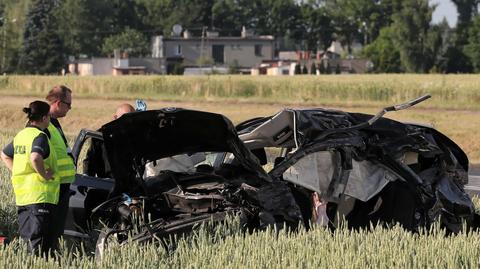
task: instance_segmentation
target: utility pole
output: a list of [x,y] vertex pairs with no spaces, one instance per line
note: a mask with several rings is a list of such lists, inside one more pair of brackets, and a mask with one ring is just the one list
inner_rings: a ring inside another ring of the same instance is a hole
[[201,41],[200,54],[200,58],[199,56],[200,62],[200,69],[202,68],[203,62],[205,59],[203,58],[204,52],[204,40],[206,33],[207,26],[203,26],[202,31]]

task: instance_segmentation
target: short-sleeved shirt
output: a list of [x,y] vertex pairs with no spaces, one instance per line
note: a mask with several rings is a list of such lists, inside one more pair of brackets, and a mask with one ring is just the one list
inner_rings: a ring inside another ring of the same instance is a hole
[[[47,133],[41,133],[33,140],[32,145],[31,153],[35,152],[41,154],[44,159],[48,158],[50,154],[50,148],[48,142],[48,137]],[[11,158],[15,157],[14,156],[14,148],[13,141],[6,145],[2,150],[4,154]],[[26,126],[29,127],[34,127],[32,126]]]

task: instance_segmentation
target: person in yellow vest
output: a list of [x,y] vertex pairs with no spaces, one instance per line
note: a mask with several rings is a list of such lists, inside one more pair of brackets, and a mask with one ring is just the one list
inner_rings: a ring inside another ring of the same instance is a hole
[[16,135],[11,143],[4,148],[0,155],[2,160],[12,173],[12,183],[17,207],[20,237],[27,241],[29,252],[47,254],[55,244],[56,238],[51,229],[51,225],[55,222],[54,217],[55,210],[59,197],[59,188],[60,178],[57,173],[57,162],[55,152],[45,131],[50,121],[49,113],[50,107],[47,103],[40,101],[35,101],[22,110],[27,114],[28,121],[27,126]]
[[59,200],[56,213],[55,214],[55,222],[52,227],[58,239],[63,235],[69,206],[70,190],[70,184],[74,181],[76,171],[69,147],[63,131],[58,119],[65,117],[70,110],[72,105],[72,90],[63,85],[59,85],[53,87],[46,96],[46,99],[50,105],[50,112],[51,120],[48,126],[48,130],[51,136],[50,140],[57,157],[58,173],[60,177],[60,189]]

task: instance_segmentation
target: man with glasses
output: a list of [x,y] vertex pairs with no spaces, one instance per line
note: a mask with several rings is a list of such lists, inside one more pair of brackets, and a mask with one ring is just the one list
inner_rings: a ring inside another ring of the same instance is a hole
[[52,228],[57,238],[59,238],[63,235],[67,213],[68,212],[70,193],[70,184],[75,180],[75,167],[66,138],[58,119],[66,116],[72,105],[72,90],[63,85],[59,85],[53,87],[49,92],[46,99],[50,105],[50,114],[51,118],[50,123],[47,129],[50,134],[50,140],[55,151],[56,152],[58,172],[60,177],[60,190],[57,211],[55,215],[56,221],[53,222],[53,226]]

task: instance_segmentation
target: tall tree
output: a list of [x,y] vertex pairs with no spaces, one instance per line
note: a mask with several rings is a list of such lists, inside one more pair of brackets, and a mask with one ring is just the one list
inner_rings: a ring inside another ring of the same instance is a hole
[[111,36],[105,39],[104,43],[102,47],[102,51],[104,55],[112,55],[115,49],[120,49],[121,51],[128,52],[129,55],[135,57],[144,56],[149,54],[149,43],[146,37],[142,33],[137,31],[133,29],[126,29],[123,33]]
[[448,65],[448,69],[454,72],[472,72],[473,68],[472,63],[475,59],[471,59],[468,57],[465,45],[468,43],[469,37],[469,28],[472,22],[472,18],[478,13],[477,8],[480,2],[479,0],[451,0],[456,5],[458,14],[457,26],[455,31],[454,46],[449,49],[449,54],[447,55],[449,58]]
[[466,52],[470,59],[471,59],[475,72],[480,72],[480,16],[478,15],[477,15],[474,20],[472,25],[469,30],[469,34],[468,43],[466,46]]
[[293,0],[253,0],[254,5],[253,9],[256,14],[252,14],[252,25],[258,34],[267,35],[272,35],[276,37],[286,36],[298,40],[302,38],[302,28],[300,27],[301,13],[300,6]]
[[477,15],[477,7],[480,2],[480,0],[451,0],[456,5],[458,14],[457,29],[458,40],[464,44],[465,44],[468,38],[468,28],[472,21],[473,16]]
[[248,0],[216,0],[212,7],[212,27],[219,29],[221,34],[231,36],[238,36],[241,31],[243,26],[249,29],[252,27],[251,22],[253,10],[252,1]]
[[71,55],[77,56],[81,54],[85,54],[91,56],[100,56],[104,39],[110,36],[120,34],[129,28],[141,31],[145,28],[142,19],[146,12],[143,5],[139,4],[133,0],[62,0],[60,6],[55,13],[59,26],[59,33],[65,45],[67,52]]
[[330,45],[333,39],[334,29],[327,9],[324,5],[317,6],[313,3],[309,3],[307,4],[303,4],[301,8],[302,12],[302,22],[304,37],[301,39],[305,41],[305,49],[315,51],[318,49],[322,50],[326,50]]
[[394,31],[392,27],[384,27],[380,32],[379,36],[375,40],[375,41],[365,47],[363,51],[364,55],[368,58],[373,62],[373,68],[374,72],[381,73],[396,73],[403,72],[400,60],[400,52],[394,40]]
[[398,44],[402,65],[407,72],[417,72],[424,73],[428,71],[429,67],[428,63],[432,60],[428,58],[431,54],[429,50],[431,49],[428,45],[428,32],[430,28],[430,24],[434,7],[429,6],[428,0],[404,0],[402,3],[402,9],[393,15],[394,21],[392,25],[395,33],[395,40]]
[[210,26],[212,22],[212,12],[213,0],[136,0],[137,4],[141,5],[144,10],[144,16],[142,16],[142,22],[149,28],[153,29],[155,33],[169,36],[171,33],[173,25],[178,24],[182,25],[184,29],[188,29],[196,34],[200,34],[204,26]]
[[57,24],[53,12],[56,6],[57,1],[47,0],[34,0],[27,14],[23,43],[20,53],[19,68],[19,72],[23,73],[40,74],[51,74],[58,73],[64,66],[64,61],[65,57],[61,40],[57,33]]
[[335,39],[340,42],[343,46],[347,48],[348,54],[352,54],[352,45],[355,40],[358,33],[358,26],[359,22],[355,16],[355,11],[352,7],[352,1],[346,0],[330,0],[326,2],[326,6],[330,12],[331,19],[335,29]]
[[16,0],[3,0],[2,2],[4,9],[2,17],[3,24],[0,28],[0,73],[8,73],[15,72],[18,65],[19,52],[22,45],[23,29],[25,22],[25,16],[28,10],[29,0],[18,1]]

